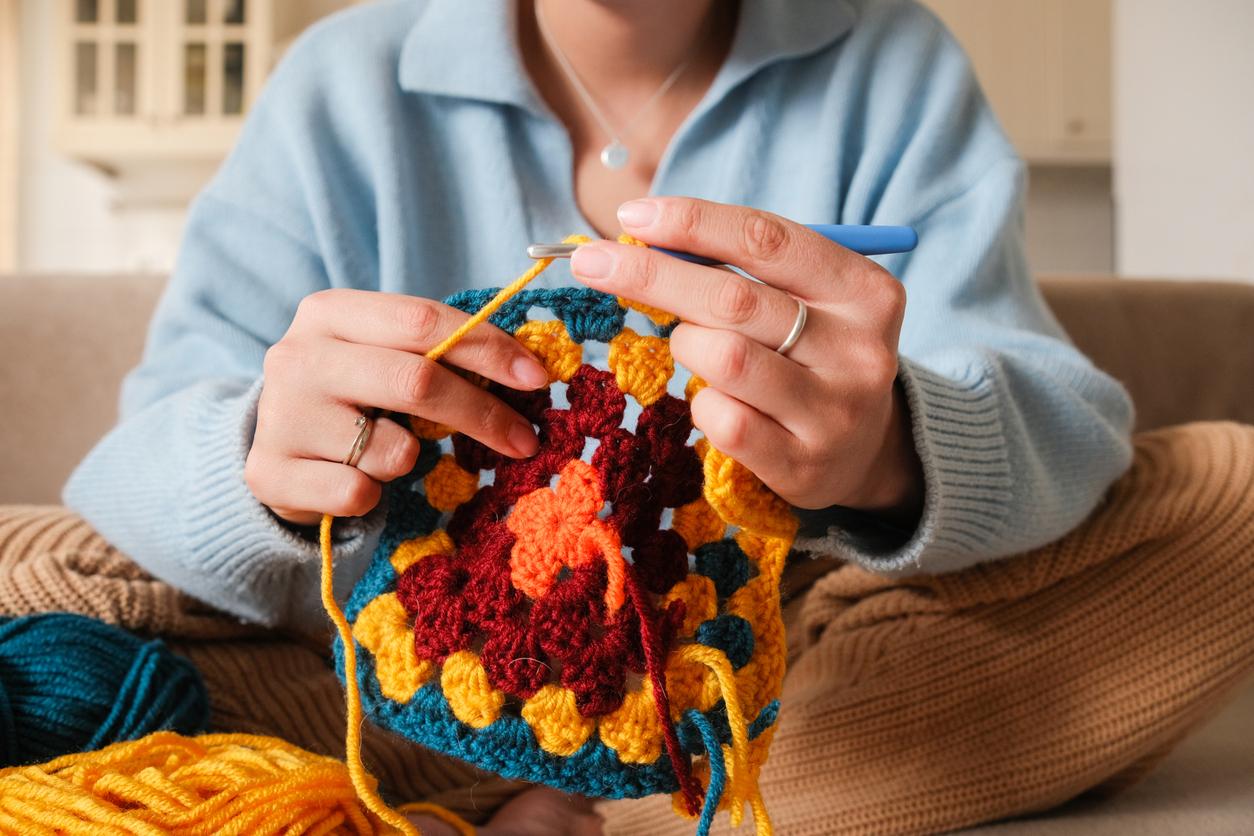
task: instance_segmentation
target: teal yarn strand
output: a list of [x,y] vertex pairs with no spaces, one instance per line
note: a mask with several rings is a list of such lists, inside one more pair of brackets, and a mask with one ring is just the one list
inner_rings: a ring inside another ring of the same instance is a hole
[[24,765],[45,761],[64,754],[98,749],[114,742],[136,739],[161,729],[192,735],[206,729],[209,710],[207,693],[198,671],[190,662],[172,653],[160,640],[145,640],[95,619],[63,612],[0,620],[0,766]]
[[716,812],[726,786],[727,773],[722,750],[722,745],[711,723],[702,713],[690,708],[685,716],[694,725],[701,737],[708,755],[710,774],[707,791],[696,829],[696,836],[708,836]]

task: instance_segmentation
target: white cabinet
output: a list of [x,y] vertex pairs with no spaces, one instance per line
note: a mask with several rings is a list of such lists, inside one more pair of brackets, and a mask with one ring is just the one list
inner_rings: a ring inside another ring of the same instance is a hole
[[970,55],[980,81],[994,109],[1018,150],[1030,162],[1040,164],[1109,164],[1111,157],[1111,75],[1112,33],[1110,0],[924,0],[945,22]]
[[234,142],[244,116],[286,42],[316,17],[350,4],[347,0],[82,0],[59,0],[61,15],[58,145],[61,151],[109,170],[122,170],[154,164],[189,161],[210,162],[223,158]]

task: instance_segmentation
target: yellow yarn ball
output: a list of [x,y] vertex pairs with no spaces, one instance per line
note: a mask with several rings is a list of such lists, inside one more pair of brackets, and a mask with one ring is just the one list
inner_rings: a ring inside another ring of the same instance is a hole
[[39,834],[66,832],[89,834],[240,834],[330,832],[369,834],[394,832],[362,807],[344,764],[332,758],[316,755],[277,739],[250,735],[212,735],[189,737],[161,731],[136,741],[115,744],[98,751],[65,756],[38,766],[15,767],[0,771],[0,831]]

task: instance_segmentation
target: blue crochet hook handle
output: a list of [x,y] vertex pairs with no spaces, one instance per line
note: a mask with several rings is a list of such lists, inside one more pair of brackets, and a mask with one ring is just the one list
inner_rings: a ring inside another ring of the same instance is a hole
[[[808,228],[836,243],[862,255],[876,255],[907,252],[917,247],[918,235],[912,227],[900,226],[810,224]],[[534,244],[528,247],[528,256],[534,259],[549,258],[569,258],[578,244]],[[713,266],[721,264],[718,260],[699,255],[657,247],[658,251],[695,264]]]
[[[825,224],[806,224],[807,228],[848,249],[865,256],[909,252],[917,246],[918,236],[914,228],[901,226],[851,225]],[[660,251],[689,262],[706,266],[722,264],[718,260],[694,254],[654,247]]]

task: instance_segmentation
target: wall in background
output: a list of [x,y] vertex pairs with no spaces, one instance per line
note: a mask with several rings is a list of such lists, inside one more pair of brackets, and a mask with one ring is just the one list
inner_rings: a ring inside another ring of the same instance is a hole
[[1030,266],[1036,274],[1099,274],[1115,272],[1114,211],[1111,167],[1101,166],[1032,166],[1029,170],[1029,183],[1025,214],[1027,251]]
[[1111,273],[1114,263],[1113,201],[1111,187],[1111,0],[919,0],[937,14],[967,51],[979,82],[1007,134],[1031,168],[1025,216],[1030,266],[1038,273]]
[[1115,153],[1115,192],[1117,209],[1117,263],[1121,272],[1136,275],[1227,278],[1254,281],[1254,2],[1247,0],[1208,0],[1186,4],[1175,0],[1117,0],[1114,19]]

